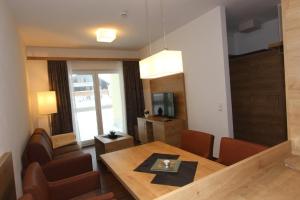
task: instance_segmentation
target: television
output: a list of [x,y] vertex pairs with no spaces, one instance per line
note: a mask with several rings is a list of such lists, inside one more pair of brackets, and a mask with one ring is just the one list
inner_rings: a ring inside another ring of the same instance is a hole
[[175,97],[174,93],[153,93],[152,96],[152,104],[153,114],[156,116],[166,117],[170,118],[174,118],[175,116]]

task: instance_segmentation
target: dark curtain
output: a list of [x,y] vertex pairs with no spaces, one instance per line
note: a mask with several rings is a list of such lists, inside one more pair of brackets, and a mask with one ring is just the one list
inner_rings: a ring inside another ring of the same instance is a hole
[[57,111],[59,111],[55,114],[52,114],[51,118],[52,120],[52,134],[54,135],[66,133],[71,132],[73,131],[72,116],[70,97],[69,89],[68,74],[67,64],[66,61],[48,61],[48,68],[49,86],[51,91],[56,91],[57,101]]
[[137,61],[123,61],[124,86],[125,86],[126,108],[127,122],[127,126],[128,134],[132,135],[132,136],[136,137],[136,130],[135,132],[137,125],[137,117],[139,117],[143,116],[145,104],[144,106],[144,102],[143,89],[142,81],[140,78],[139,66],[139,62]]

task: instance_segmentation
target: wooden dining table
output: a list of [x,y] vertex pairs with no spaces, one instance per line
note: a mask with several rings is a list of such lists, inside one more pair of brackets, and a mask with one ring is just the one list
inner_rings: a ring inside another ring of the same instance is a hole
[[175,154],[180,156],[179,159],[185,161],[194,161],[198,162],[198,163],[194,179],[194,181],[198,180],[226,167],[218,163],[199,156],[188,152],[176,147],[166,144],[162,142],[157,141],[150,143],[133,147],[118,151],[101,155],[100,158],[114,175],[129,192],[135,199],[142,200],[147,200],[154,199],[165,194],[175,190],[179,188],[179,187],[165,185],[155,184],[150,183],[155,176],[155,174],[145,173],[133,171],[150,156],[154,153],[169,154]]

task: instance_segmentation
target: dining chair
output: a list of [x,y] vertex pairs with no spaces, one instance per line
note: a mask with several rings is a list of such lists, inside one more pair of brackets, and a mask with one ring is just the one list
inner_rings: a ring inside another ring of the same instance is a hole
[[226,137],[222,137],[224,138],[221,138],[220,147],[219,159],[217,161],[222,164],[225,165],[229,166],[249,157],[261,152],[267,149],[268,147],[261,145],[241,140]]
[[213,152],[214,136],[210,134],[202,132],[191,130],[184,130],[182,133],[181,147],[182,149],[187,151],[209,159],[213,158],[212,157]]

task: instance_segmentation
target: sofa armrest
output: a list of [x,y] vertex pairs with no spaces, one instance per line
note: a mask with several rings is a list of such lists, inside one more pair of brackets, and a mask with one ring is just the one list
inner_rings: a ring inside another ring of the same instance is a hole
[[51,199],[60,200],[64,200],[68,199],[96,190],[100,190],[100,173],[98,172],[89,172],[87,173],[86,173],[58,181],[53,182],[49,182],[49,188],[51,196]]
[[90,154],[86,153],[78,153],[78,154],[71,156],[67,156],[59,159],[53,160],[42,166],[45,175],[48,181],[54,181],[74,176],[94,170],[93,169],[92,162],[92,158]]

